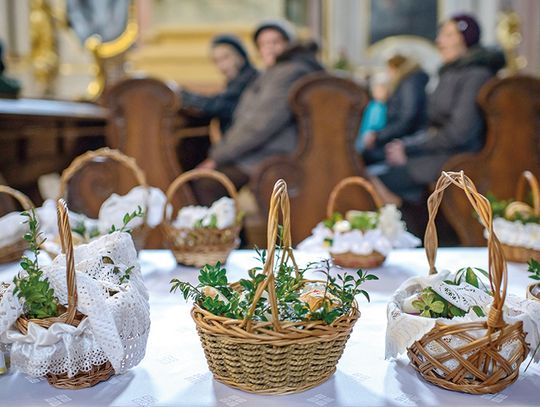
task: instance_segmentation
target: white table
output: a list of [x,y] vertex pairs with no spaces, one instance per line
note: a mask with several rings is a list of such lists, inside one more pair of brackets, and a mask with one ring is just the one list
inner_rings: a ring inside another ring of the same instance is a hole
[[[0,376],[0,406],[191,406],[258,406],[342,406],[494,406],[539,405],[540,383],[540,368],[534,364],[523,374],[525,363],[518,381],[497,395],[473,396],[444,390],[423,382],[409,364],[406,356],[393,361],[384,361],[384,353],[387,299],[400,283],[410,276],[427,273],[427,263],[423,249],[395,251],[391,254],[382,268],[373,271],[381,279],[365,284],[371,295],[371,304],[359,298],[362,314],[349,341],[336,373],[326,382],[315,388],[298,394],[282,396],[259,396],[233,389],[214,380],[207,367],[194,324],[189,315],[190,307],[178,294],[169,294],[170,279],[174,277],[195,282],[198,270],[177,266],[171,254],[166,251],[142,251],[141,256],[142,269],[150,295],[152,325],[145,359],[135,368],[123,375],[114,377],[92,388],[74,391],[55,389],[43,379],[34,379],[12,371],[6,376]],[[439,249],[438,268],[456,269],[465,266],[487,267],[487,249]],[[254,263],[252,251],[237,251],[232,254],[227,264],[231,282],[245,275],[245,270]],[[528,280],[525,265],[509,264],[509,292],[524,296]],[[0,281],[9,279],[17,271],[15,266],[5,266],[0,269]],[[307,261],[307,256],[299,253],[300,262]]]

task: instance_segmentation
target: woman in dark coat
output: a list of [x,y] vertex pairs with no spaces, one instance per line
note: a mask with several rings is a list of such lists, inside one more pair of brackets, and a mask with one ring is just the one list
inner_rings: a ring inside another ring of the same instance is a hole
[[376,162],[385,160],[384,146],[393,140],[415,132],[422,128],[426,123],[426,97],[425,88],[429,77],[414,60],[398,54],[390,58],[387,62],[388,71],[390,79],[390,96],[387,102],[387,124],[382,130],[369,132],[364,139],[365,150],[363,156],[367,165]]
[[202,95],[185,90],[181,90],[182,109],[203,117],[219,119],[221,132],[225,133],[231,125],[234,112],[241,96],[244,91],[253,81],[258,76],[258,72],[251,64],[246,51],[240,39],[233,35],[226,34],[215,37],[212,41],[211,49],[212,57],[217,67],[225,77],[228,82],[224,91],[218,94],[210,96]]
[[487,50],[478,45],[480,37],[480,27],[473,17],[466,15],[458,15],[442,24],[436,41],[444,63],[439,72],[439,83],[429,99],[428,112],[428,127],[414,134],[388,143],[385,148],[386,162],[387,166],[370,172],[378,176],[388,189],[407,201],[418,201],[428,185],[437,179],[445,162],[453,155],[464,152],[478,151],[483,145],[485,126],[476,98],[480,88],[504,66],[504,57],[501,52]]

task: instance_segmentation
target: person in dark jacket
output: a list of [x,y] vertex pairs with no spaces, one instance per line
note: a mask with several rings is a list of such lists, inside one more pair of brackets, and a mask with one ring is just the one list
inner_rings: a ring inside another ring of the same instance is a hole
[[365,152],[363,153],[364,161],[368,164],[385,160],[384,146],[391,141],[413,133],[425,126],[427,118],[426,109],[426,95],[425,88],[429,78],[415,60],[396,53],[387,61],[388,73],[391,81],[390,88],[390,96],[387,102],[387,124],[381,130],[368,133],[364,139]]
[[215,95],[207,96],[191,92],[183,89],[180,93],[182,104],[182,109],[203,117],[219,119],[221,132],[225,133],[231,125],[233,115],[241,95],[248,86],[255,80],[258,75],[258,71],[252,66],[244,46],[239,38],[230,34],[222,34],[213,38],[211,45],[211,50],[212,58],[217,67],[227,80],[227,84],[224,91]]
[[485,126],[476,98],[481,87],[503,67],[505,62],[502,52],[485,49],[479,45],[480,27],[475,19],[468,15],[457,15],[442,24],[437,37],[437,45],[443,60],[443,65],[439,71],[439,83],[429,99],[428,112],[428,127],[414,134],[388,143],[385,148],[386,162],[387,166],[369,169],[371,173],[378,176],[386,187],[406,201],[414,202],[419,200],[428,185],[437,179],[445,162],[454,154],[477,151],[483,146]]
[[0,40],[0,98],[13,98],[17,97],[21,89],[20,82],[14,79],[5,76],[5,67],[3,55],[3,45]]
[[[215,169],[228,175],[238,189],[246,184],[257,166],[265,159],[271,156],[290,153],[296,148],[297,140],[296,122],[288,102],[288,96],[291,85],[306,74],[323,69],[316,57],[317,46],[313,43],[301,44],[295,42],[293,33],[288,24],[278,19],[260,25],[255,32],[254,39],[266,69],[249,87],[242,96],[234,115],[232,125],[219,143],[211,148],[208,159],[197,167]],[[225,192],[215,183],[209,184],[200,179],[195,186],[195,192],[200,202],[207,206]]]

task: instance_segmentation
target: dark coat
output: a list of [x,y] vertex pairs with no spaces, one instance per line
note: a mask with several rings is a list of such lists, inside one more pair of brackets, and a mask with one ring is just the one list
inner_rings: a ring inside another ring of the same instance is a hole
[[424,71],[417,67],[403,77],[387,101],[387,125],[381,130],[376,133],[376,146],[381,147],[394,139],[403,137],[412,134],[425,126],[427,117],[426,112],[426,97],[425,88],[429,78]]
[[467,55],[460,59],[442,67],[439,72],[439,83],[429,99],[428,116],[429,127],[403,139],[408,158],[407,169],[414,180],[420,184],[429,184],[437,179],[445,162],[453,155],[464,152],[478,151],[483,145],[485,133],[485,125],[482,114],[476,100],[480,88],[500,69],[504,66],[504,57],[502,53],[478,47],[471,49]]
[[223,92],[216,95],[208,96],[202,95],[184,90],[181,90],[182,108],[186,110],[194,111],[204,117],[212,118],[217,117],[220,121],[221,132],[225,133],[231,126],[233,115],[241,96],[244,91],[258,76],[258,72],[250,63],[245,63],[236,77],[228,82],[226,88]]
[[210,152],[210,157],[215,160],[218,166],[231,165],[239,166],[245,172],[250,173],[256,165],[266,158],[275,155],[289,153],[295,149],[297,142],[297,133],[296,122],[288,102],[288,95],[292,84],[300,78],[309,73],[323,69],[316,59],[315,54],[317,48],[315,44],[296,45],[288,49],[277,59],[276,64],[269,68],[256,79],[243,94],[234,115],[232,126],[226,133],[221,142],[213,147]]

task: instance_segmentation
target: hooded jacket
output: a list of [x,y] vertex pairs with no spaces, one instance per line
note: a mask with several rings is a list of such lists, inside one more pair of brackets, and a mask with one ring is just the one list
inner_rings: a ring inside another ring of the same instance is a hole
[[295,149],[297,141],[297,132],[295,119],[288,102],[288,95],[291,85],[300,78],[309,73],[323,69],[315,57],[317,46],[313,42],[305,45],[299,44],[292,46],[277,58],[276,63],[260,75],[246,90],[242,96],[234,114],[232,126],[226,133],[222,141],[211,149],[210,156],[216,163],[218,167],[226,165],[236,165],[249,174],[263,159],[274,155],[290,153]]
[[485,126],[482,114],[476,100],[480,88],[504,66],[504,56],[500,51],[490,50],[480,47],[475,47],[470,49],[467,55],[440,68],[439,73],[439,82],[436,88],[429,98],[428,109],[428,128],[403,139],[408,158],[407,169],[414,180],[421,184],[427,184],[437,179],[445,162],[450,156],[463,152],[470,152],[479,150],[484,144]]
[[400,69],[399,76],[395,82],[394,89],[387,102],[387,125],[381,130],[376,133],[376,146],[381,147],[396,138],[400,138],[406,135],[412,134],[425,126],[427,118],[426,111],[426,97],[425,88],[429,78],[427,74],[421,69],[419,65],[411,61]]
[[236,77],[232,79],[228,82],[224,91],[216,95],[210,96],[202,95],[184,90],[181,91],[182,109],[188,110],[192,110],[206,117],[210,118],[217,117],[220,121],[220,128],[222,133],[225,133],[231,125],[234,112],[241,96],[244,91],[258,76],[258,72],[247,59]]

